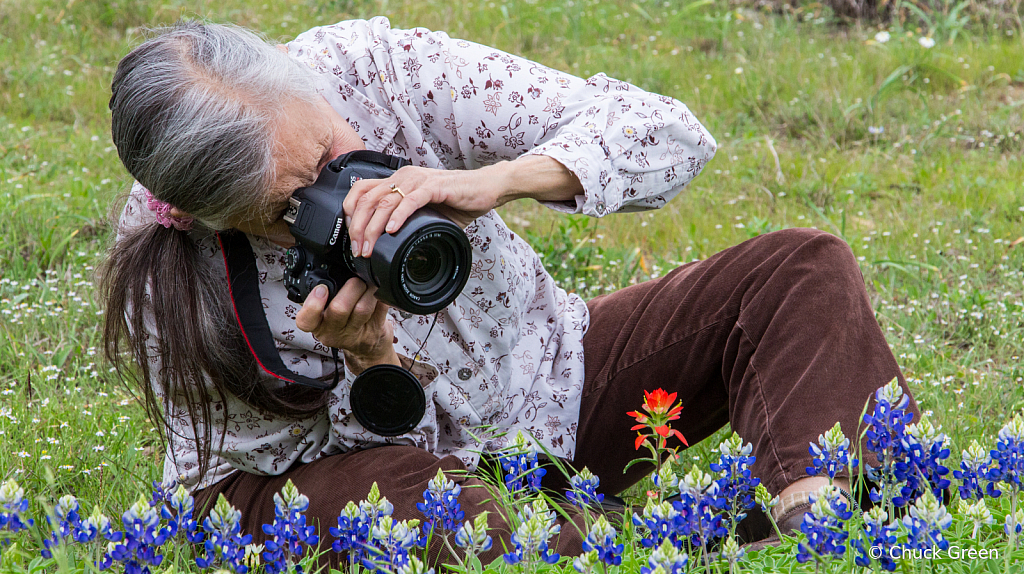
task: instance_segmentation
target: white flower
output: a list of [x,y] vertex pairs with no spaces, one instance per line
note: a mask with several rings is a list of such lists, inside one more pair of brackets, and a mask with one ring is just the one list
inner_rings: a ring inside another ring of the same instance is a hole
[[935,43],[934,39],[930,37],[922,37],[917,41],[921,46],[927,49],[934,47]]
[[739,75],[743,73],[743,68],[741,67],[737,67],[734,71],[735,74]]
[[879,31],[874,37],[875,41],[879,43],[885,43],[889,41],[891,37],[889,31]]

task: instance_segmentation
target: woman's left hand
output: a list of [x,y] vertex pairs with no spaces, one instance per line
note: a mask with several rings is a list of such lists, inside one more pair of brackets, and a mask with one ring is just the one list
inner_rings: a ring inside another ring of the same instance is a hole
[[378,237],[384,232],[392,233],[398,230],[415,211],[428,204],[463,228],[467,227],[474,220],[497,206],[505,190],[499,165],[473,170],[443,170],[412,166],[402,167],[386,179],[363,179],[354,184],[344,202],[344,210],[348,217],[348,231],[355,255],[368,258]]

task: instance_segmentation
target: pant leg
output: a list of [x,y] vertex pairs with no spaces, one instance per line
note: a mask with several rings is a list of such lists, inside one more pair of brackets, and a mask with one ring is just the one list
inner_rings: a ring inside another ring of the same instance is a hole
[[662,277],[590,301],[591,323],[584,340],[586,377],[573,467],[587,466],[600,477],[603,491],[617,494],[653,470],[650,465],[635,465],[623,474],[626,463],[642,455],[633,448],[636,436],[626,412],[642,406],[643,391],[660,387],[677,394],[684,406],[679,420],[672,424],[694,445],[727,423],[754,447],[756,462],[751,470],[773,494],[805,475],[810,462],[807,445],[839,421],[848,437],[855,437],[863,407],[878,387],[897,377],[906,392],[910,393],[874,316],[857,262],[847,244],[837,237],[813,229],[792,229],[759,236],[704,260],[685,265]]
[[[262,544],[266,539],[261,525],[274,523],[274,496],[290,479],[311,502],[306,513],[307,523],[316,525],[324,560],[320,565],[338,569],[341,555],[329,549],[334,540],[327,529],[337,526],[337,517],[349,501],[358,502],[365,499],[373,483],[377,482],[379,490],[394,506],[393,517],[397,520],[424,519],[416,504],[423,501],[423,493],[439,468],[463,489],[458,499],[468,521],[486,509],[489,513],[488,522],[495,545],[480,558],[486,564],[513,548],[509,541],[511,533],[503,514],[483,481],[469,473],[461,460],[453,456],[441,458],[419,448],[395,445],[352,451],[319,459],[309,464],[299,465],[280,475],[264,476],[238,471],[218,483],[195,494],[197,508],[211,508],[221,493],[242,513],[242,533],[253,534],[253,544]],[[562,532],[553,546],[556,551],[570,556],[582,553],[582,536],[577,528],[560,517]],[[456,563],[436,536],[430,547],[431,564]]]

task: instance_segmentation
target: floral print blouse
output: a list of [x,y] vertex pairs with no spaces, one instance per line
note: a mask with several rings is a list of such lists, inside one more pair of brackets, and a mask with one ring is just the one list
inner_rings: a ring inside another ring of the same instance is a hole
[[[313,28],[287,45],[289,54],[315,71],[322,94],[359,134],[368,149],[407,157],[419,166],[442,169],[472,169],[525,154],[541,154],[558,160],[578,177],[585,191],[571,202],[548,204],[559,211],[595,215],[660,208],[696,176],[717,150],[715,141],[683,103],[599,74],[585,80],[491,48],[423,29],[393,30],[385,17]],[[474,469],[481,452],[503,448],[521,429],[555,456],[573,456],[584,376],[583,337],[590,323],[586,302],[555,284],[533,249],[492,211],[465,229],[473,247],[472,275],[461,296],[435,318],[391,310],[398,352],[424,386],[428,399],[427,413],[413,432],[394,438],[377,437],[359,425],[350,412],[348,394],[354,377],[348,370],[321,413],[299,421],[258,412],[233,397],[212,422],[214,457],[208,475],[200,477],[187,414],[167,400],[168,422],[173,428],[163,478],[201,489],[237,470],[269,475],[282,473],[294,464],[356,448],[390,443],[414,445],[439,455],[456,455]],[[249,237],[259,264],[261,297],[281,355],[293,371],[312,377],[330,376],[335,367],[329,350],[294,324],[298,306],[288,300],[283,282],[284,250],[259,237]],[[122,227],[153,221],[137,183],[122,217]],[[191,231],[209,264],[224,269],[219,247],[206,231]],[[222,448],[217,446],[226,416],[227,428]],[[417,362],[410,360],[423,345]]]

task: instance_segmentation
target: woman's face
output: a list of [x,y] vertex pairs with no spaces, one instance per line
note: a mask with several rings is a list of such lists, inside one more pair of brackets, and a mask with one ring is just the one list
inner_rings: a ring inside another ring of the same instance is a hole
[[262,204],[255,206],[241,219],[233,223],[232,227],[249,234],[262,236],[282,245],[294,244],[294,239],[289,232],[287,224],[282,218],[288,207],[290,198],[298,188],[305,187],[313,184],[324,166],[339,155],[365,147],[361,139],[349,124],[321,98],[316,106],[303,102],[291,102],[286,109],[277,130],[274,154],[276,165],[276,180]]

